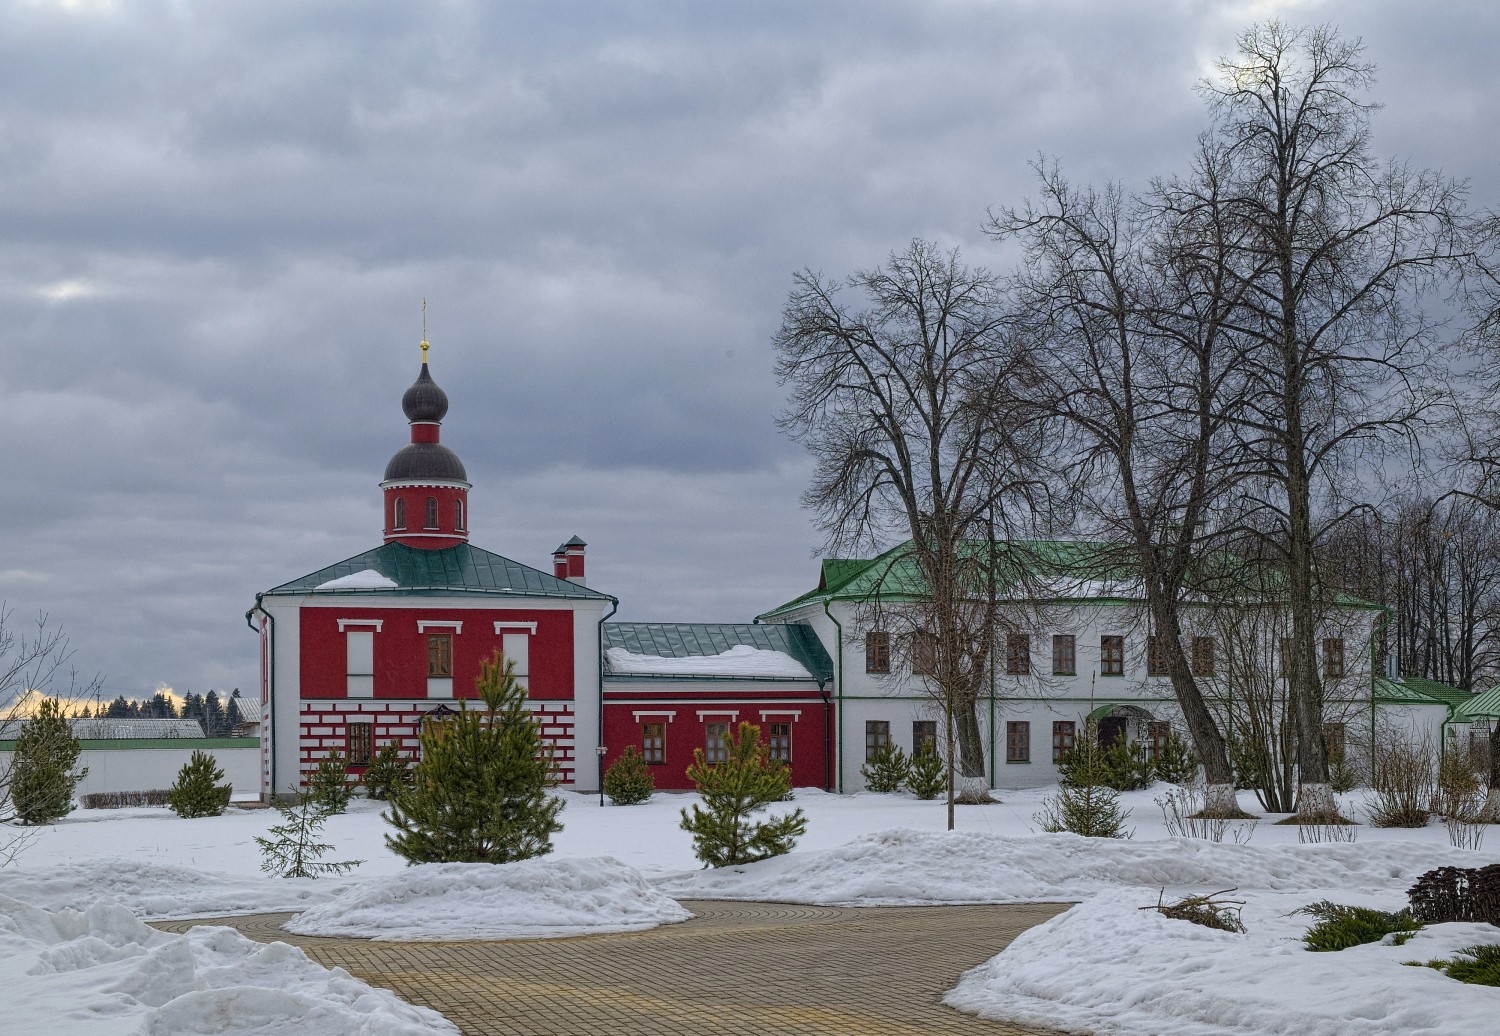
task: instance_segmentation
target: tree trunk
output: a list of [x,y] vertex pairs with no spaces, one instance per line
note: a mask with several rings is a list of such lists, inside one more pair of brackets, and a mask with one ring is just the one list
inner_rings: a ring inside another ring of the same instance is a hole
[[1500,717],[1492,721],[1489,750],[1489,770],[1488,789],[1485,802],[1479,814],[1479,818],[1482,822],[1494,824],[1500,822]]
[[[1239,809],[1234,792],[1234,781],[1225,741],[1202,695],[1182,647],[1182,633],[1175,599],[1168,600],[1165,594],[1155,593],[1150,604],[1159,647],[1165,651],[1170,680],[1196,753],[1204,767],[1206,791],[1203,817],[1237,819],[1251,816]],[[1155,585],[1154,574],[1148,572],[1148,585]]]
[[956,792],[957,801],[969,804],[992,801],[984,765],[985,757],[981,728],[978,719],[976,701],[970,700],[955,705],[954,718],[958,740],[959,756],[959,771]]

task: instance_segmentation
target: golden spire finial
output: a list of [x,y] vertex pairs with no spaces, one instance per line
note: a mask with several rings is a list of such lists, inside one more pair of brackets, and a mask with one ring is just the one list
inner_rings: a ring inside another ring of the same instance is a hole
[[426,302],[425,297],[422,300],[422,339],[420,343],[420,347],[422,352],[422,363],[425,365],[428,361],[428,352],[430,345],[427,340],[426,317]]

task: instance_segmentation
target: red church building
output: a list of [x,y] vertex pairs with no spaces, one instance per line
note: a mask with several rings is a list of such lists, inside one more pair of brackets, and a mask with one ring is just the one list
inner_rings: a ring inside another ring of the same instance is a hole
[[389,461],[383,478],[385,541],[379,546],[261,593],[246,618],[261,640],[262,794],[267,798],[295,793],[329,753],[341,753],[357,776],[388,741],[415,759],[421,725],[474,697],[479,665],[498,651],[514,663],[557,762],[561,787],[597,791],[601,766],[614,762],[629,744],[640,749],[661,790],[691,788],[685,772],[698,748],[711,760],[724,757],[726,735],[742,721],[758,725],[774,757],[789,763],[796,785],[830,787],[833,665],[812,629],[804,625],[608,623],[619,602],[585,584],[586,543],[575,536],[554,551],[550,574],[469,544],[469,482],[461,459],[439,440],[449,399],[431,378],[425,340],[420,374],[401,399],[411,438]]
[[556,550],[550,574],[468,543],[469,484],[463,463],[439,438],[448,398],[430,376],[425,340],[420,374],[401,399],[411,440],[391,458],[380,486],[384,495],[384,542],[379,546],[261,593],[246,617],[261,639],[263,792],[267,797],[294,793],[319,760],[338,750],[353,773],[360,774],[383,744],[393,740],[414,758],[421,724],[431,713],[444,714],[474,696],[480,663],[498,651],[514,662],[545,736],[553,743],[562,786],[597,788],[601,625],[617,602],[585,585],[585,543],[575,537]]

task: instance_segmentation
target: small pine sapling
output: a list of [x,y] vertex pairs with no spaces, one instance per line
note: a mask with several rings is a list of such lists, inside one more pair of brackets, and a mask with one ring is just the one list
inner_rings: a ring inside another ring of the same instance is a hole
[[636,745],[628,745],[620,756],[608,769],[604,777],[604,791],[614,805],[627,805],[643,803],[649,800],[654,791],[654,779],[647,767]]
[[891,793],[899,790],[908,778],[909,764],[903,749],[888,743],[880,749],[861,769],[867,790],[880,793]]
[[318,842],[322,827],[330,813],[324,804],[310,796],[301,796],[295,803],[276,807],[284,822],[269,828],[270,838],[254,837],[262,853],[262,871],[281,877],[314,878],[327,874],[342,874],[361,864],[361,860],[325,862],[320,859],[323,854],[334,848],[333,844]]
[[1157,756],[1152,762],[1153,773],[1156,780],[1181,786],[1192,784],[1198,776],[1199,761],[1190,743],[1173,729],[1161,743]]
[[353,786],[348,775],[346,759],[336,750],[332,750],[318,765],[308,782],[307,795],[321,804],[328,815],[344,813],[353,795]]
[[742,722],[737,732],[726,736],[726,759],[713,764],[707,763],[702,748],[694,751],[694,764],[687,769],[687,776],[694,781],[703,803],[681,811],[680,827],[693,835],[694,854],[708,867],[725,867],[757,861],[789,852],[806,829],[806,819],[801,809],[759,823],[751,818],[785,797],[790,789],[790,771],[785,763],[770,759],[767,747],[761,744],[759,727]]
[[190,759],[179,771],[176,781],[168,793],[168,806],[181,818],[222,816],[229,803],[233,787],[229,783],[221,784],[225,775],[213,755],[196,749]]
[[1062,785],[1057,796],[1042,800],[1042,809],[1033,818],[1044,831],[1050,833],[1066,832],[1087,837],[1130,839],[1132,833],[1123,827],[1131,812],[1120,807],[1118,792],[1107,786],[1099,784],[1079,786]]
[[73,808],[72,796],[76,786],[88,772],[87,768],[73,771],[82,749],[78,739],[74,736],[61,703],[55,699],[43,697],[32,717],[22,726],[14,746],[9,775],[10,805],[14,818],[23,825],[48,824],[67,815]]
[[936,798],[943,794],[947,786],[947,775],[945,762],[930,741],[922,744],[910,759],[909,770],[906,780],[907,787],[918,799],[929,800]]
[[369,798],[381,801],[388,800],[400,789],[406,786],[411,780],[409,760],[401,754],[400,745],[393,740],[385,743],[378,751],[366,770],[363,780]]
[[483,663],[475,686],[484,708],[470,708],[468,702],[447,720],[424,724],[420,733],[420,756],[408,785],[395,792],[383,817],[396,831],[386,835],[386,846],[410,863],[455,862],[506,863],[551,853],[551,835],[563,827],[556,819],[564,803],[549,793],[555,783],[550,750],[527,703],[527,693],[514,674],[514,661],[504,661],[499,653]]
[[1120,738],[1103,751],[1102,762],[1106,772],[1104,783],[1109,787],[1120,792],[1140,790],[1149,787],[1156,778],[1153,764],[1142,752],[1138,744]]

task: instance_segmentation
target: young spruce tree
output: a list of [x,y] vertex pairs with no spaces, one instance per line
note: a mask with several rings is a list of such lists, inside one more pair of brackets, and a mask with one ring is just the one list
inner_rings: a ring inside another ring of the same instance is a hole
[[307,795],[324,807],[326,813],[330,815],[345,813],[353,793],[353,786],[349,778],[346,759],[340,752],[334,750],[321,760],[308,782]]
[[66,816],[73,809],[72,800],[75,787],[88,772],[86,768],[73,772],[82,748],[69,725],[62,706],[56,699],[43,698],[34,715],[22,727],[15,745],[10,774],[10,795],[14,816],[23,825],[46,824]]
[[407,785],[411,778],[409,759],[401,755],[400,745],[396,740],[387,741],[379,750],[367,768],[363,779],[368,795],[371,799],[383,801],[390,799],[399,790]]
[[603,780],[604,790],[613,805],[627,805],[647,802],[654,791],[654,779],[636,746],[629,745],[607,771]]
[[232,784],[220,784],[225,775],[213,756],[206,752],[195,750],[190,759],[180,770],[176,781],[168,793],[168,806],[181,818],[196,818],[222,815],[228,805],[232,790]]
[[420,760],[413,769],[411,784],[396,790],[384,818],[397,832],[386,836],[386,845],[410,863],[447,862],[505,863],[544,855],[552,850],[550,836],[562,827],[555,819],[563,803],[548,793],[555,782],[551,770],[551,754],[526,703],[526,690],[516,682],[513,662],[503,662],[498,654],[482,665],[476,687],[484,709],[464,707],[446,722],[425,724],[420,734]]
[[946,762],[929,741],[920,746],[910,759],[906,784],[909,790],[919,799],[929,800],[937,798],[945,792],[947,780]]
[[693,780],[704,803],[682,810],[680,827],[693,835],[694,854],[707,866],[720,867],[753,862],[789,852],[806,828],[806,818],[800,808],[774,819],[754,823],[751,818],[772,803],[786,799],[790,790],[790,771],[784,762],[770,760],[767,748],[760,743],[760,728],[748,723],[741,723],[737,734],[728,734],[726,759],[713,764],[707,763],[702,749],[694,750],[694,764],[687,769],[687,776]]
[[262,853],[262,870],[281,877],[315,878],[325,874],[342,874],[364,862],[360,860],[333,862],[324,862],[319,858],[334,846],[318,841],[322,826],[330,814],[326,805],[311,797],[300,795],[295,803],[276,807],[284,822],[269,828],[270,838],[254,837]]

